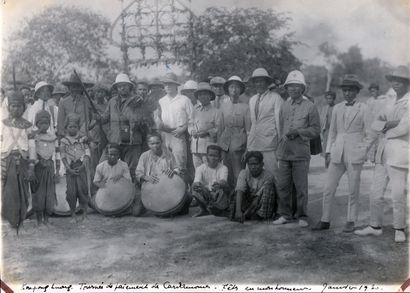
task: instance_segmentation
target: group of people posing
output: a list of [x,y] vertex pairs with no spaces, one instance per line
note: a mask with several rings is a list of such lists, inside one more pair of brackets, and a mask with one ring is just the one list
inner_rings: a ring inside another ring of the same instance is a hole
[[[311,154],[317,154],[314,142],[321,138],[327,173],[324,185],[322,216],[320,222],[312,225],[312,230],[325,230],[330,228],[332,205],[338,184],[343,174],[347,173],[349,190],[346,223],[343,231],[363,235],[382,235],[384,194],[390,180],[394,216],[395,242],[404,242],[407,214],[407,198],[410,73],[407,67],[401,66],[386,76],[396,95],[391,99],[379,98],[376,94],[364,103],[356,99],[363,86],[355,75],[346,74],[339,86],[346,100],[335,105],[335,92],[325,93],[328,105],[319,112],[315,104],[304,94],[307,86],[303,73],[297,70],[289,73],[280,92],[276,87],[274,80],[264,68],[255,69],[246,85],[237,75],[226,79],[216,76],[204,82],[187,81],[182,87],[174,73],[167,73],[159,82],[131,81],[128,75],[121,73],[110,87],[82,82],[77,74],[63,83],[67,88],[67,93],[61,92],[56,103],[54,86],[42,81],[37,83],[34,90],[34,103],[29,104],[20,90],[8,92],[2,106],[9,114],[2,122],[2,215],[17,229],[26,217],[30,200],[39,224],[47,222],[56,204],[55,178],[65,173],[67,185],[66,199],[70,207],[73,222],[77,221],[78,204],[84,219],[88,206],[94,207],[93,196],[111,184],[130,182],[137,187],[129,213],[138,217],[151,208],[140,199],[144,186],[160,184],[164,177],[168,178],[181,177],[185,183],[183,202],[168,215],[188,214],[190,208],[196,206],[198,211],[194,216],[208,215],[225,216],[235,221],[258,220],[272,220],[275,226],[297,221],[300,227],[308,227],[308,173]],[[370,225],[362,230],[355,229],[359,211],[360,177],[363,165],[368,158],[375,164],[373,185],[370,197]],[[255,93],[245,102],[243,95],[250,84]]]

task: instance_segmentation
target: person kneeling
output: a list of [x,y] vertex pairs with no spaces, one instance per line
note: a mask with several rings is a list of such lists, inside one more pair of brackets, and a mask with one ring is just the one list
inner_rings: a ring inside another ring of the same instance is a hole
[[229,197],[227,180],[228,176],[228,168],[221,163],[222,155],[222,148],[217,145],[212,144],[207,146],[207,156],[206,154],[207,161],[197,168],[195,172],[195,177],[193,185],[193,192],[192,196],[197,200],[200,210],[194,217],[204,216],[202,215],[212,214],[218,216],[228,216],[229,202]]
[[273,215],[274,205],[274,179],[273,174],[263,168],[263,156],[261,152],[257,151],[249,151],[246,156],[246,163],[248,167],[241,171],[238,177],[236,188],[236,199],[232,211],[232,216],[233,220],[243,223],[244,220],[253,219],[271,219]]

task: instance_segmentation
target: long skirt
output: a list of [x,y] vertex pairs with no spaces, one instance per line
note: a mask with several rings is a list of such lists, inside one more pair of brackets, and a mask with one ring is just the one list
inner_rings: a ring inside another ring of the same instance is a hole
[[[70,211],[75,211],[78,199],[79,205],[86,206],[90,200],[88,193],[87,176],[86,172],[85,167],[80,169],[79,175],[66,174],[67,186],[66,199],[70,207]],[[82,166],[84,164],[80,161],[75,161],[70,164],[70,168],[74,168]]]
[[26,217],[27,210],[29,202],[28,203],[29,195],[29,185],[27,179],[28,161],[22,157],[19,152],[14,152],[1,160],[2,174],[2,216],[10,223],[12,227],[18,229]]
[[32,191],[33,193],[32,197],[33,211],[38,212],[46,212],[49,216],[54,212],[54,208],[56,204],[56,199],[55,176],[54,162],[51,158],[47,160],[41,159],[35,166],[34,170],[36,178],[36,182],[31,184]]

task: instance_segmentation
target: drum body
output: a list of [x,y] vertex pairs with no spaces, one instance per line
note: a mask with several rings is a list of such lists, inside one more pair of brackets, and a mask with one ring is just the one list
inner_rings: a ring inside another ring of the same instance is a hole
[[98,212],[106,216],[118,216],[123,214],[131,205],[134,201],[136,194],[136,189],[133,183],[125,178],[121,178],[120,180],[116,182],[108,181],[105,188],[100,188],[93,199],[93,205]]
[[[59,180],[56,184],[56,197],[57,199],[56,204],[54,210],[54,214],[60,216],[70,216],[71,214],[69,205],[66,199],[66,193],[67,187],[66,180],[66,176],[61,176],[60,175]],[[78,208],[78,202],[77,204],[77,210]]]
[[143,204],[146,209],[152,211],[155,215],[162,216],[171,216],[176,214],[181,210],[185,203],[187,199],[186,191],[186,187],[185,183],[181,177],[175,175],[171,178],[163,174],[159,176],[159,183],[154,184],[147,182],[143,183],[141,189],[141,199]]

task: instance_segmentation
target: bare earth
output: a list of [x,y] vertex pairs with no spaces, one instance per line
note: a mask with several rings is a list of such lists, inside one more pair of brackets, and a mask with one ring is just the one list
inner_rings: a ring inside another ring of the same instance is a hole
[[[19,236],[9,229],[6,223],[2,223],[3,260],[2,279],[8,283],[56,283],[101,282],[150,283],[166,281],[192,283],[216,283],[221,284],[226,282],[262,284],[290,283],[321,284],[325,282],[340,283],[401,284],[408,278],[408,243],[396,244],[393,239],[391,200],[387,200],[385,228],[381,237],[362,237],[341,232],[345,219],[347,196],[347,182],[345,176],[337,192],[331,231],[313,232],[294,223],[277,227],[265,222],[248,222],[243,225],[213,216],[208,216],[194,219],[188,216],[165,219],[147,215],[140,218],[129,217],[109,218],[92,212],[83,225],[69,224],[69,218],[60,217],[52,218],[50,227],[36,228],[34,220],[27,220]],[[309,210],[311,223],[315,223],[321,215],[321,192],[325,177],[322,157],[317,156],[312,158],[309,180]],[[373,170],[367,165],[362,174],[361,210],[359,226],[367,224],[369,205],[369,192]],[[192,208],[190,214],[195,212],[197,208]]]

